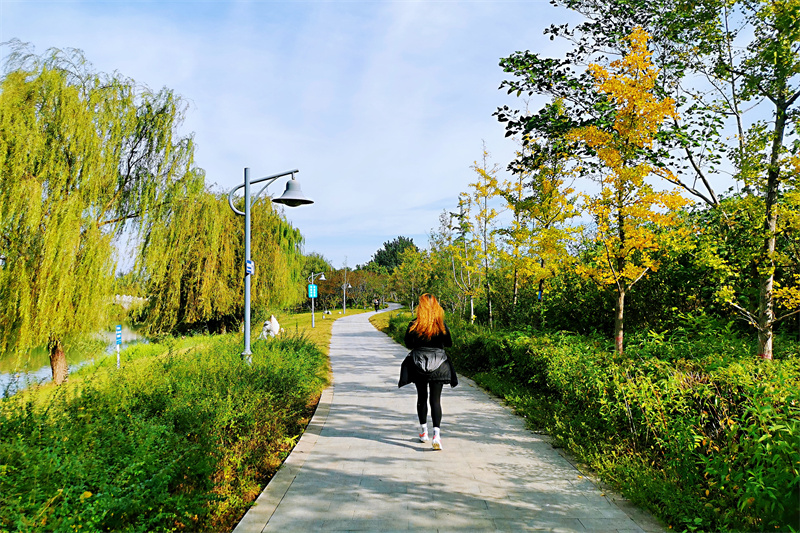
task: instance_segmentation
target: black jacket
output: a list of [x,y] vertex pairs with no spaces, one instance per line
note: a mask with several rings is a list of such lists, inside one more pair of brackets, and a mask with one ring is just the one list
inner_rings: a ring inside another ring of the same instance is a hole
[[409,324],[409,325],[404,338],[404,342],[407,348],[411,350],[420,347],[441,348],[443,349],[452,346],[452,340],[449,329],[445,323],[445,332],[437,335],[429,339],[423,339],[415,332],[410,329],[413,322]]
[[[453,346],[449,330],[445,324],[445,332],[428,339],[424,339],[410,329],[410,323],[404,339],[406,345],[411,351],[401,365],[401,372],[398,387],[402,387],[410,383],[435,381],[440,382],[449,382],[452,388],[458,385],[457,375],[451,361],[446,355],[444,348]],[[428,368],[434,360],[436,368]]]

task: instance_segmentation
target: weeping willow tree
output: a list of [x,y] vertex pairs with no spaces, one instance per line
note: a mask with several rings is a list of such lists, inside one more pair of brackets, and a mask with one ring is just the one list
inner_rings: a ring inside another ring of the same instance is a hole
[[[204,192],[174,204],[171,217],[151,226],[143,244],[138,269],[147,281],[149,300],[143,319],[149,334],[158,334],[207,329],[213,332],[223,332],[238,328],[242,321],[244,286],[244,226],[241,217],[235,216],[228,204],[227,195]],[[284,307],[298,303],[303,297],[300,285],[305,259],[301,251],[302,235],[276,212],[268,199],[257,203],[252,209],[251,232],[251,257],[257,267],[252,278],[251,308],[255,316],[265,315],[268,309]]]
[[115,266],[114,240],[126,230],[141,231],[169,215],[171,202],[202,186],[202,176],[192,170],[194,145],[191,137],[178,137],[176,130],[183,118],[184,103],[167,88],[155,93],[124,77],[93,72],[79,50],[51,50],[42,57],[33,55],[25,44],[12,41],[4,75],[0,80],[0,353],[24,354],[36,346],[48,345],[54,382],[62,383],[68,375],[63,345],[65,338],[98,331],[105,323]]

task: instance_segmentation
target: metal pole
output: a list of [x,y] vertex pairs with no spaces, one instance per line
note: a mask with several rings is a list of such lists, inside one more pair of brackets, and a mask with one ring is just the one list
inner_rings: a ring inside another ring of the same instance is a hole
[[244,349],[242,355],[248,363],[252,362],[252,353],[250,347],[250,304],[251,275],[249,272],[248,267],[251,257],[250,241],[251,239],[251,219],[250,183],[249,168],[244,168],[244,188],[245,210],[245,298],[244,321]]
[[[250,344],[250,297],[251,275],[248,271],[251,264],[250,242],[251,238],[251,224],[250,217],[252,204],[250,190],[251,184],[267,182],[258,192],[255,196],[256,201],[261,193],[265,191],[269,184],[282,177],[291,175],[293,179],[298,170],[294,170],[250,181],[249,168],[244,167],[244,184],[238,186],[230,191],[228,197],[229,205],[235,214],[245,217],[245,298],[244,321],[244,349],[241,355],[248,363],[252,363]],[[274,201],[291,207],[314,202],[302,196],[298,190],[288,198],[284,199],[287,194]],[[245,211],[243,212],[237,209],[234,204],[234,195],[240,188],[244,188]]]
[[[316,327],[315,326],[315,321],[314,302],[315,298],[312,297],[311,299],[312,315],[312,328]],[[313,283],[313,274],[312,276],[312,285]]]

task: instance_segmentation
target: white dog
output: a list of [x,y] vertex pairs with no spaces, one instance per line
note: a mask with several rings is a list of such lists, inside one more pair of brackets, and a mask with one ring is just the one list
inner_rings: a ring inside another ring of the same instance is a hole
[[275,316],[271,315],[270,319],[264,322],[264,325],[259,339],[267,339],[267,336],[274,337],[280,333],[281,329],[279,324]]

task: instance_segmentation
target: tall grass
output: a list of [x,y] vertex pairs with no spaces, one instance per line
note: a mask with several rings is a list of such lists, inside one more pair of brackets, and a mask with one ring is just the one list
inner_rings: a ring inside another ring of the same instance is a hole
[[126,353],[123,368],[117,371],[110,363],[88,370],[65,386],[28,390],[0,403],[0,531],[82,531],[104,530],[127,531],[230,531],[293,446],[326,382],[326,358],[321,350],[301,334],[284,338],[256,342],[252,367],[241,362],[239,336],[207,337],[198,349],[180,349],[179,340],[161,349],[167,353],[155,357],[159,345],[141,345]]

